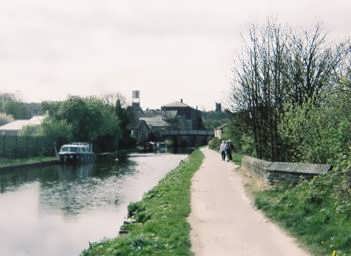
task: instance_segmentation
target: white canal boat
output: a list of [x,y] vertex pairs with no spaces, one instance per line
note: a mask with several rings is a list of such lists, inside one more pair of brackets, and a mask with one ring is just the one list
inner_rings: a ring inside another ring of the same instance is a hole
[[88,143],[84,143],[78,142],[80,143],[76,143],[66,144],[62,145],[59,152],[58,153],[59,158],[62,163],[76,163],[93,162],[95,159],[95,153],[94,155],[92,144]]

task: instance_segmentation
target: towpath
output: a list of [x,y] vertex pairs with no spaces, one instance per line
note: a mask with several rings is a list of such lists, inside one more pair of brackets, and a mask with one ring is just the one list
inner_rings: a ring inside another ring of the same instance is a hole
[[192,183],[191,205],[192,211],[189,220],[192,229],[191,233],[192,249],[196,256],[308,256],[309,254],[298,247],[294,240],[255,209],[245,192],[242,180],[232,163],[221,161],[219,154],[206,148],[202,150],[205,155],[205,159],[202,165],[193,178]]

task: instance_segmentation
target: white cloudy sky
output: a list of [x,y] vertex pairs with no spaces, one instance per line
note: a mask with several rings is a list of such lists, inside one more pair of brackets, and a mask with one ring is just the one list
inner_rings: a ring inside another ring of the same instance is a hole
[[88,95],[120,92],[129,98],[132,89],[141,89],[143,106],[154,107],[181,98],[190,104],[209,109],[213,108],[214,102],[223,100],[230,89],[230,73],[233,60],[241,42],[240,34],[244,33],[250,23],[263,23],[267,17],[273,17],[297,27],[307,27],[317,22],[321,22],[333,38],[344,38],[350,36],[351,28],[351,0],[243,0],[121,0],[12,0],[2,2],[0,8],[0,92],[19,92],[26,101],[37,101],[51,99],[63,99],[68,94]]

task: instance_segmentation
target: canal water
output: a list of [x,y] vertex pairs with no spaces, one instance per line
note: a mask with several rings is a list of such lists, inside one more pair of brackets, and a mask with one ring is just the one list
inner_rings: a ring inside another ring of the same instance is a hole
[[92,165],[76,166],[55,166],[26,170],[7,171],[6,173],[0,173],[0,256],[39,256],[43,255],[58,256],[69,256],[78,255],[91,242],[114,237],[118,234],[119,228],[127,213],[127,206],[129,202],[141,200],[143,194],[157,184],[159,180],[178,165],[186,156],[182,154],[131,154],[125,159],[118,162],[114,161],[106,161]]

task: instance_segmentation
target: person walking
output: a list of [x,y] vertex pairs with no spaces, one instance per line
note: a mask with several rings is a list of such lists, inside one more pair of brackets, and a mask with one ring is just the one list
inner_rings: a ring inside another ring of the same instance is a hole
[[232,148],[231,141],[229,140],[225,142],[225,158],[228,160],[226,161],[231,161],[232,159]]
[[222,141],[220,145],[219,151],[221,155],[222,160],[224,161],[226,157],[226,145],[225,141]]

